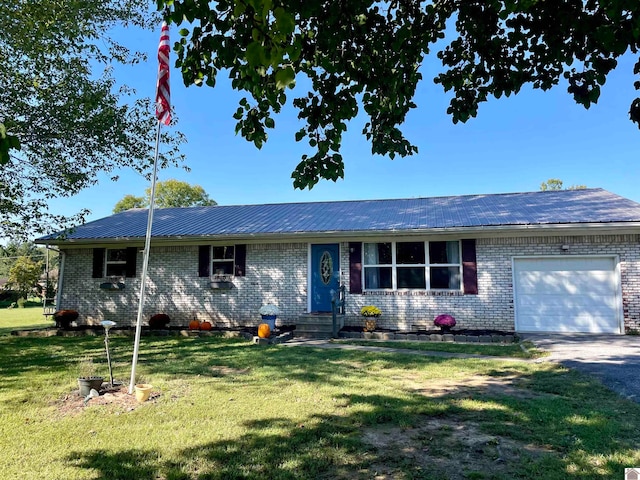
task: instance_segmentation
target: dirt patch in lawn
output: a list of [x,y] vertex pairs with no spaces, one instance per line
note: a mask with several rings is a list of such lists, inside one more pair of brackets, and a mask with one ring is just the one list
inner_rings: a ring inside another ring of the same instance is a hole
[[250,373],[250,368],[239,369],[233,368],[226,366],[210,366],[209,369],[213,377],[220,377],[236,375],[242,375]]
[[93,408],[96,406],[106,406],[108,412],[116,415],[134,410],[139,407],[149,403],[154,403],[161,395],[156,391],[152,391],[149,399],[143,403],[139,403],[136,399],[135,394],[129,395],[127,386],[117,386],[119,387],[101,389],[99,396],[88,399],[79,395],[77,390],[66,395],[55,402],[55,406],[61,416],[75,416],[80,414],[89,408]]
[[553,452],[539,446],[528,444],[499,436],[483,433],[477,424],[467,421],[458,421],[454,419],[428,418],[422,425],[412,428],[402,428],[395,426],[379,426],[363,430],[363,441],[372,447],[371,453],[375,458],[369,467],[359,473],[368,478],[385,479],[411,478],[416,471],[431,472],[442,478],[452,479],[485,478],[484,474],[488,472],[495,476],[516,474],[525,456],[533,459]]
[[520,386],[520,378],[515,375],[509,375],[497,377],[482,375],[475,375],[458,378],[428,379],[429,380],[415,378],[411,379],[404,378],[405,384],[413,392],[430,397],[441,397],[448,396],[463,397],[471,394],[475,396],[482,395],[493,397],[498,396],[508,396],[520,399],[529,399],[552,396],[552,394],[531,391]]

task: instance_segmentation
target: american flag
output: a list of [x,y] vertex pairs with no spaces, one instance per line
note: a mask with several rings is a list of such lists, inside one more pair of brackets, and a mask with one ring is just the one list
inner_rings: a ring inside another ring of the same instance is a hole
[[170,50],[169,41],[169,28],[166,22],[163,21],[161,35],[158,50],[158,59],[159,63],[157,84],[156,97],[156,116],[159,122],[163,122],[165,125],[169,125],[171,120],[170,103],[169,68],[169,54]]

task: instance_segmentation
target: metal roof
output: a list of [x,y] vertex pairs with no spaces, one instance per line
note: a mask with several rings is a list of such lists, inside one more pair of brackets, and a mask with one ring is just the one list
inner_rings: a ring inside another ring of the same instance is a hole
[[[157,209],[154,213],[152,236],[164,238],[199,238],[211,236],[254,236],[339,233],[414,232],[465,228],[467,229],[508,226],[599,224],[626,222],[640,222],[640,204],[601,189],[585,189],[540,192],[399,199],[276,204],[177,208]],[[145,238],[147,222],[147,209],[133,209],[81,225],[66,234],[63,241],[55,234],[39,238],[37,243],[79,241]]]

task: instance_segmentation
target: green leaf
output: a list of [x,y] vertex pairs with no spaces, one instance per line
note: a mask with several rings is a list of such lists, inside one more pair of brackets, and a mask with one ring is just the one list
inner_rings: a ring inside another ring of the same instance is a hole
[[295,81],[295,73],[292,67],[289,66],[276,72],[275,76],[276,84],[276,88],[280,89],[284,89],[292,85]]
[[274,11],[275,21],[276,19],[276,25],[279,31],[286,35],[293,33],[295,26],[295,21],[293,16],[281,7],[277,7]]
[[251,66],[255,68],[259,66],[263,66],[265,63],[265,55],[264,48],[259,42],[253,41],[247,46],[246,53],[246,57],[247,61]]

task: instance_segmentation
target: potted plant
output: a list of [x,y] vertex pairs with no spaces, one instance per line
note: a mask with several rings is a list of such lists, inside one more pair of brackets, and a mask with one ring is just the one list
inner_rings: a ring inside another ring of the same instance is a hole
[[271,331],[275,330],[275,324],[277,316],[281,313],[278,307],[272,304],[267,304],[260,307],[259,312],[261,316],[264,323],[268,324]]
[[361,307],[360,314],[365,317],[364,324],[364,332],[370,332],[376,330],[377,323],[375,319],[381,316],[381,311],[378,307],[371,305]]
[[101,376],[95,376],[95,366],[92,358],[87,356],[81,359],[79,363],[79,374],[78,379],[79,395],[85,397],[89,395],[91,390],[93,389],[99,392],[101,388],[104,378]]
[[456,325],[456,321],[454,317],[448,314],[442,314],[437,316],[434,320],[434,325],[440,328],[442,332],[448,332]]

